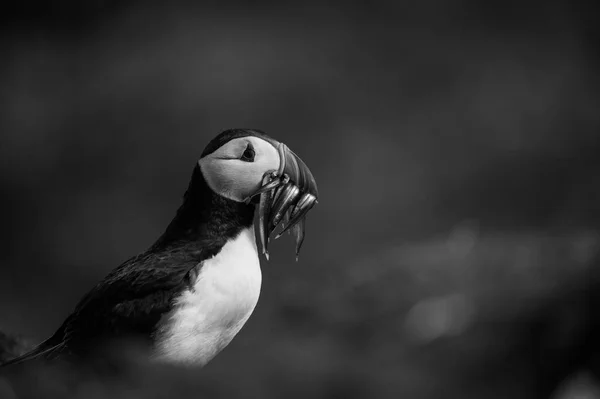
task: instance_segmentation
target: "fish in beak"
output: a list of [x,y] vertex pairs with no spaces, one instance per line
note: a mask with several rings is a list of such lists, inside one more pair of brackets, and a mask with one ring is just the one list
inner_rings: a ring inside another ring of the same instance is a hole
[[269,171],[264,175],[262,186],[251,196],[246,199],[247,203],[257,196],[260,196],[258,208],[258,228],[261,250],[267,259],[269,258],[268,248],[269,238],[280,224],[282,229],[275,238],[281,237],[286,231],[291,233],[295,237],[296,245],[296,261],[305,236],[306,215],[317,202],[318,192],[316,182],[310,170],[300,158],[284,144],[273,140],[272,144],[277,148],[280,159],[280,168],[276,171]]

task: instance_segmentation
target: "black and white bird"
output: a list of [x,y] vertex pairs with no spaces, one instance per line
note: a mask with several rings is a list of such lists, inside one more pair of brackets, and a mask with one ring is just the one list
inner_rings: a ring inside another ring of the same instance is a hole
[[[258,248],[268,257],[267,246],[270,234],[280,225],[295,235],[297,253],[304,237],[304,222],[306,214],[316,202],[317,192],[316,183],[309,169],[289,148],[258,130],[233,129],[222,132],[207,145],[195,167],[181,206],[164,233],[147,251],[128,260],[112,271],[83,298],[55,334],[27,353],[4,364],[12,364],[36,358],[53,359],[86,360],[99,348],[114,340],[130,338],[141,339],[148,345],[150,358],[159,362],[203,366],[228,345],[249,318],[257,303],[261,287],[261,273]],[[257,249],[254,225],[256,212],[260,243]]]

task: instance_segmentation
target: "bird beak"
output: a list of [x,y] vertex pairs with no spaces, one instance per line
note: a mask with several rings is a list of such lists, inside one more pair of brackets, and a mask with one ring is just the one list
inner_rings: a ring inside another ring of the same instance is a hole
[[296,242],[296,260],[305,237],[305,225],[306,215],[317,202],[318,192],[316,182],[310,170],[300,158],[283,143],[274,143],[278,151],[280,159],[280,168],[276,171],[270,171],[265,174],[261,188],[245,201],[249,201],[254,197],[260,194],[259,206],[258,227],[262,253],[269,259],[268,246],[269,238],[278,225],[282,226],[277,238],[287,231],[294,235]]

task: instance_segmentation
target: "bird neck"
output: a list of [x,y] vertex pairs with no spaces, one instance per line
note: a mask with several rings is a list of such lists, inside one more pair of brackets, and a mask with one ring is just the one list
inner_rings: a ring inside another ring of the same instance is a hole
[[216,245],[219,250],[228,240],[237,236],[244,229],[252,226],[254,217],[255,205],[237,202],[221,196],[212,191],[206,182],[200,170],[200,166],[196,164],[187,190],[184,196],[183,203],[178,210],[176,215],[167,228],[165,232],[154,245],[154,249],[183,245],[188,246],[191,242],[204,247],[208,244]]

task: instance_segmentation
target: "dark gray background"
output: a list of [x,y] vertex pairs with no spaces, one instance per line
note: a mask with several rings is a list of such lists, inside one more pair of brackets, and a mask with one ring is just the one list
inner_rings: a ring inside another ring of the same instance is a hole
[[3,12],[0,42],[0,328],[40,338],[50,335],[86,291],[120,262],[148,247],[165,228],[179,205],[195,162],[209,139],[227,127],[260,128],[297,152],[311,168],[320,186],[320,204],[309,214],[307,239],[299,263],[294,262],[292,240],[286,237],[273,245],[271,262],[263,261],[264,291],[254,315],[233,343],[205,370],[203,383],[195,377],[151,380],[170,393],[175,383],[183,393],[202,389],[243,397],[449,397],[529,397],[550,391],[568,372],[587,366],[597,349],[595,316],[600,240],[600,156],[600,87],[595,10],[587,2],[531,1],[433,1],[405,4],[400,2],[348,3],[344,6],[286,5],[276,2],[199,6],[176,3],[162,7],[143,2],[59,2],[52,6],[33,3]]

